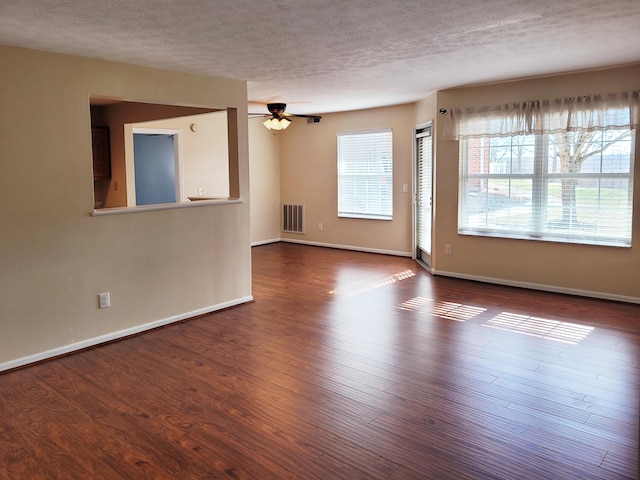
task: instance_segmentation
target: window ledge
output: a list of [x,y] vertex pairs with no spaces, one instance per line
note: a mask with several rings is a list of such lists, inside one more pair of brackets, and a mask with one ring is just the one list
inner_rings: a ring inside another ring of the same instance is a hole
[[214,205],[219,205],[238,204],[243,203],[242,198],[223,198],[207,197],[206,199],[201,197],[194,201],[174,203],[159,204],[135,206],[131,207],[121,207],[94,209],[91,214],[93,216],[101,216],[126,214],[153,211],[186,208],[190,208]]
[[521,240],[551,242],[555,243],[576,244],[591,246],[617,247],[622,248],[631,248],[631,241],[606,238],[600,238],[577,236],[573,237],[559,236],[554,236],[547,234],[520,234],[504,232],[488,231],[473,229],[459,229],[457,234],[461,235],[494,238],[499,238]]
[[355,214],[339,213],[338,218],[364,219],[373,220],[386,220],[390,221],[394,219],[392,216],[381,215],[361,214],[353,213]]

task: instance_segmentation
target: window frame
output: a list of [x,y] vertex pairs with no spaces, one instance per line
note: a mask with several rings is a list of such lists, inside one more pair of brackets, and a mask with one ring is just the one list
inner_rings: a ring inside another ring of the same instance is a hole
[[[393,177],[394,164],[393,147],[393,130],[389,128],[382,129],[342,132],[338,132],[336,138],[337,170],[337,217],[342,218],[352,218],[378,220],[393,220],[393,198],[394,194]],[[371,144],[358,146],[369,149],[384,148],[381,152],[354,152],[361,156],[357,159],[344,159],[347,148],[359,148],[355,145],[356,139],[362,140],[363,136],[373,136]],[[381,186],[386,181],[387,189],[380,186],[371,188],[371,181],[377,180]],[[349,196],[344,191],[349,187],[358,191]],[[353,208],[357,198],[365,208]],[[364,183],[358,182],[356,177],[368,177]],[[350,173],[343,172],[350,167],[356,170]],[[340,145],[344,141],[353,143]],[[381,171],[371,171],[372,167]],[[366,192],[362,198],[362,190]],[[363,156],[368,157],[365,162]]]
[[[632,240],[633,212],[633,190],[635,155],[635,146],[637,130],[629,129],[629,171],[624,173],[601,171],[597,173],[558,173],[549,171],[549,145],[551,134],[530,135],[534,140],[534,150],[533,171],[529,173],[488,173],[468,174],[469,162],[469,141],[474,140],[489,142],[496,137],[473,137],[460,140],[460,147],[458,225],[458,234],[468,235],[546,241],[564,243],[576,243],[588,245],[599,245],[631,248]],[[565,178],[609,180],[614,179],[626,179],[629,209],[629,236],[608,237],[601,235],[589,235],[584,232],[572,233],[558,233],[550,232],[546,225],[549,206],[547,202],[549,185],[552,180],[558,180]],[[469,190],[470,180],[486,181],[487,185],[492,180],[509,180],[509,193],[512,180],[528,180],[531,179],[531,228],[514,229],[509,227],[501,228],[486,228],[470,225],[466,219],[469,214],[466,200]],[[510,138],[527,137],[517,135],[505,135],[501,138]],[[513,152],[513,141],[509,150]],[[604,154],[605,149],[599,153]]]

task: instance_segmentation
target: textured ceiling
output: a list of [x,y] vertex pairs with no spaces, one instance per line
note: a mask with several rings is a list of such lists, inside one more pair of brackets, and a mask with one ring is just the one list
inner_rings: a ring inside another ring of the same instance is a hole
[[285,102],[292,113],[323,113],[413,102],[436,90],[455,86],[640,62],[640,0],[394,0],[54,0],[0,0],[0,43],[176,70],[247,80],[250,103]]

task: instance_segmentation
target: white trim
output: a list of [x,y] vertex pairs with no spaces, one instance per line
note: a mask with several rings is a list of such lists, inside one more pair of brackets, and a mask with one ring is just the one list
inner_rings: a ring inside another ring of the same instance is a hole
[[369,220],[393,221],[393,215],[385,215],[367,214],[353,213],[343,212],[339,212],[337,216],[340,218],[362,219]]
[[20,358],[0,364],[0,372],[24,366],[30,364],[91,347],[104,343],[120,339],[146,331],[191,318],[253,301],[253,295],[240,298],[166,318],[141,325],[95,337],[85,340]]
[[216,205],[239,204],[243,203],[243,199],[217,199],[213,200],[207,200],[183,202],[179,203],[155,204],[126,207],[118,207],[110,208],[94,209],[91,214],[93,216],[102,216],[124,214],[136,213],[148,211],[164,210],[173,209],[198,207],[212,205]]
[[438,271],[432,268],[431,272],[435,275],[494,284],[556,293],[608,300],[630,303],[640,304],[640,297],[633,297],[607,293],[569,288],[526,282],[511,281],[498,278],[470,275],[444,271]]
[[286,238],[282,238],[281,241],[283,242],[300,244],[323,247],[347,250],[390,255],[406,257],[411,257],[411,252],[404,252],[388,250],[368,248],[364,247],[345,245],[331,244],[319,242],[297,240]]
[[430,274],[433,275],[435,274],[435,270],[431,267],[425,263],[421,260],[416,258],[412,258],[418,265]]
[[272,239],[264,240],[253,242],[251,244],[252,248],[254,246],[266,245],[267,244],[276,243],[282,241],[282,239],[280,238],[276,238]]

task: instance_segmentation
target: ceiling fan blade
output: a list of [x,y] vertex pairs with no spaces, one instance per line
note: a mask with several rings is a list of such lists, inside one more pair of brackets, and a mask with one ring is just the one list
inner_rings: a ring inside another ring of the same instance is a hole
[[318,123],[322,117],[318,115],[297,114],[289,113],[285,111],[287,106],[285,103],[268,103],[267,108],[270,112],[269,114],[251,113],[247,114],[251,117],[267,117],[267,118],[271,117],[275,119],[281,119],[295,117],[311,119],[314,121],[310,123]]
[[306,118],[323,118],[319,115],[315,115],[299,114],[287,114],[287,115],[295,117]]

